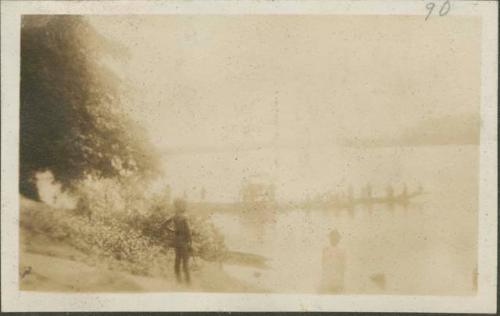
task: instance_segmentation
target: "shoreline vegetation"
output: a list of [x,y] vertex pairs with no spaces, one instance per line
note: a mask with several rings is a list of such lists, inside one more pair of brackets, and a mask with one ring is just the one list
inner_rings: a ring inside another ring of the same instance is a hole
[[[24,16],[21,22],[20,164],[20,224],[22,241],[21,288],[25,288],[30,279],[33,283],[27,288],[33,288],[46,283],[49,289],[88,289],[74,280],[81,278],[80,271],[89,271],[89,280],[93,274],[109,275],[109,269],[126,273],[130,278],[145,277],[174,281],[173,270],[174,255],[169,246],[172,238],[161,225],[173,214],[170,197],[166,197],[167,188],[155,188],[155,183],[164,176],[159,151],[130,109],[143,107],[134,103],[130,93],[134,89],[111,69],[100,62],[104,58],[111,58],[119,63],[128,61],[129,52],[123,45],[103,36],[86,17],[56,16]],[[225,257],[239,264],[255,264],[255,257],[227,253],[223,237],[206,216],[192,212],[190,220],[193,233],[194,266],[211,272],[199,272],[206,284],[199,286],[205,290],[251,291],[250,287],[228,277],[222,269],[216,268]],[[73,272],[63,279],[59,273],[68,269]],[[89,287],[93,291],[101,291],[99,286]],[[61,257],[66,251],[74,257]]]
[[[21,20],[21,48],[19,180],[20,204],[20,213],[20,285],[22,290],[59,291],[166,291],[267,292],[230,276],[224,269],[224,264],[267,269],[267,258],[227,248],[224,236],[211,220],[214,213],[239,212],[259,216],[247,216],[254,226],[263,227],[262,221],[276,222],[276,214],[295,209],[335,211],[380,203],[390,207],[397,204],[406,206],[410,199],[426,193],[419,189],[386,189],[386,195],[375,195],[367,183],[359,196],[345,192],[300,193],[296,202],[277,202],[274,183],[248,182],[240,203],[190,203],[188,215],[192,232],[194,257],[192,261],[194,283],[189,289],[176,284],[173,268],[175,255],[170,247],[173,237],[164,227],[165,220],[173,215],[171,199],[182,195],[191,202],[186,191],[200,184],[199,175],[210,176],[216,192],[230,198],[237,189],[234,179],[245,180],[254,171],[291,171],[295,163],[289,165],[285,160],[255,159],[239,160],[239,154],[229,160],[197,158],[181,163],[173,155],[180,154],[261,150],[260,144],[236,145],[260,140],[261,121],[252,119],[261,115],[271,91],[262,90],[262,101],[246,100],[256,105],[255,111],[242,114],[253,118],[244,124],[225,118],[230,124],[217,128],[221,116],[203,111],[214,106],[225,115],[232,105],[225,88],[212,97],[222,100],[191,107],[184,103],[184,93],[191,97],[192,91],[174,76],[178,71],[157,73],[173,82],[173,95],[160,83],[161,90],[142,89],[147,75],[151,85],[159,82],[143,69],[145,59],[140,59],[140,76],[121,77],[115,66],[129,66],[138,47],[143,54],[145,46],[131,47],[104,35],[93,17],[61,15],[24,15]],[[478,144],[479,117],[466,111],[462,114],[455,103],[443,104],[443,110],[434,111],[435,103],[408,103],[407,108],[416,118],[387,130],[388,117],[378,116],[385,111],[370,112],[379,122],[376,127],[359,124],[358,117],[370,118],[362,107],[357,106],[346,112],[340,102],[339,113],[330,110],[329,96],[325,101],[332,116],[324,116],[320,98],[317,109],[303,118],[301,98],[278,98],[278,91],[273,90],[276,109],[292,101],[296,102],[295,115],[269,116],[270,122],[288,122],[275,131],[276,140],[266,145],[279,156],[279,148],[295,148],[299,154],[292,157],[300,166],[288,192],[294,200],[300,181],[305,188],[319,176],[330,184],[344,177],[354,182],[371,176],[384,183],[394,178],[417,178],[442,183],[460,182],[459,189],[469,188],[469,183],[477,183],[477,150],[453,151],[453,155],[399,150],[408,146],[448,146],[454,144]],[[442,241],[444,228],[464,229],[448,239],[460,243],[471,240],[477,229],[468,226],[475,218],[438,221],[450,214],[442,213],[433,220],[421,219],[423,224],[435,223],[445,225],[434,231],[429,228],[429,240]],[[399,149],[382,155],[359,155],[357,148],[385,148],[394,146]],[[340,167],[336,168],[335,150],[329,147],[342,135],[348,138],[340,144],[348,149],[338,159]],[[170,65],[176,49],[172,47],[157,55]],[[163,146],[185,145],[191,141],[186,136],[204,135],[187,147],[162,150]],[[151,95],[160,92],[158,106],[148,98],[136,98],[136,92]],[[152,129],[147,112],[158,118],[158,126]],[[443,266],[449,270],[448,257],[452,252],[444,252]],[[434,250],[427,242],[413,241],[424,249]],[[391,138],[378,131],[400,130]],[[310,152],[318,148],[318,164]],[[364,236],[365,228],[355,226],[354,230]],[[280,144],[280,138],[293,140],[290,144]],[[296,132],[280,134],[280,128]],[[469,202],[457,198],[451,194],[450,200]],[[387,111],[393,111],[395,104],[388,104]],[[365,134],[372,135],[369,139],[357,139]],[[204,186],[199,201],[205,201]],[[452,205],[471,214],[464,206]],[[461,87],[453,79],[451,87]],[[235,117],[242,117],[240,111],[234,111]],[[366,248],[363,256],[375,250]],[[451,117],[448,109],[458,110]],[[191,111],[198,112],[195,122]],[[431,266],[422,263],[422,271]],[[290,270],[301,277],[299,270]],[[424,119],[428,113],[434,119]],[[302,128],[316,126],[310,131]],[[113,60],[112,67],[105,59]],[[407,233],[399,232],[402,239]]]
[[[221,257],[220,261],[204,259],[198,255],[191,262],[193,277],[193,283],[188,287],[176,283],[173,271],[173,250],[168,248],[163,252],[158,252],[157,256],[144,254],[143,259],[138,256],[129,255],[118,259],[110,253],[106,254],[96,245],[89,246],[83,244],[92,239],[89,235],[85,241],[84,235],[71,234],[70,228],[64,226],[50,225],[50,221],[54,219],[53,215],[56,214],[60,217],[70,217],[68,210],[52,208],[45,204],[27,199],[21,196],[20,201],[21,214],[20,243],[20,289],[25,291],[70,292],[164,292],[172,291],[181,292],[199,291],[210,292],[267,292],[266,290],[246,283],[227,274],[222,267],[222,263],[227,264],[265,268],[265,258],[256,255],[232,251],[225,251],[225,256]],[[136,249],[137,252],[147,252],[149,247]],[[45,215],[49,222],[39,221],[41,215]],[[80,244],[74,242],[80,238]]]

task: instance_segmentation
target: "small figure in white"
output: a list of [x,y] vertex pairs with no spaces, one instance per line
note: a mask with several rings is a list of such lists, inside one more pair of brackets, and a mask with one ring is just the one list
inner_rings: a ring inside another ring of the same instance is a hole
[[394,198],[394,191],[393,187],[389,184],[386,188],[386,198],[389,202],[393,200]]
[[344,288],[345,260],[344,250],[339,245],[341,237],[337,230],[333,230],[329,235],[329,244],[323,249],[322,258],[322,269],[321,288],[321,292],[328,293],[339,293],[343,292]]
[[402,190],[401,197],[404,199],[408,198],[408,194],[407,185],[405,184],[403,184],[403,188]]

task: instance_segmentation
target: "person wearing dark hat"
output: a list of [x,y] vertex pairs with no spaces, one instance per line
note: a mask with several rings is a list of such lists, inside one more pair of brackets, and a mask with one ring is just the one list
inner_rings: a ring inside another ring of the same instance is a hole
[[181,199],[177,199],[174,201],[175,215],[166,221],[166,227],[173,223],[174,229],[168,229],[174,233],[173,245],[175,250],[175,260],[174,269],[177,281],[182,283],[181,272],[181,266],[184,273],[184,278],[186,283],[190,284],[189,258],[191,254],[192,250],[191,232],[188,220],[185,214],[187,210],[185,201]]

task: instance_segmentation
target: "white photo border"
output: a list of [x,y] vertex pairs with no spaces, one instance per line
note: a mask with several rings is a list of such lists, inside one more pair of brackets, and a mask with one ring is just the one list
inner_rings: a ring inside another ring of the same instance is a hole
[[[253,1],[249,0],[237,1],[204,0],[182,1],[20,1],[2,0],[1,5],[1,138],[1,287],[2,311],[229,311],[331,311],[380,312],[431,312],[496,313],[497,253],[497,140],[498,1],[451,1],[452,9],[448,15],[478,16],[482,17],[481,50],[481,104],[479,217],[478,258],[478,292],[475,296],[338,295],[334,296],[305,294],[224,294],[202,293],[135,293],[131,294],[97,293],[49,293],[20,291],[18,281],[19,247],[19,192],[18,187],[19,151],[20,20],[22,15],[29,14],[127,15],[194,14],[242,15],[251,14],[370,15],[419,15],[424,19],[427,12],[425,5],[430,1],[398,1],[394,0],[378,1],[335,1],[323,0]],[[445,0],[435,0],[439,4]]]

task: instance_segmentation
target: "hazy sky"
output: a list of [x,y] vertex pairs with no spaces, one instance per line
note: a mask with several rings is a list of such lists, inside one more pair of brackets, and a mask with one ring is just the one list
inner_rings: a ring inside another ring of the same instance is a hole
[[477,113],[479,101],[479,20],[449,17],[425,21],[422,17],[357,16],[353,17],[327,16],[94,16],[89,19],[101,33],[123,44],[130,51],[130,59],[118,62],[107,60],[111,67],[134,87],[133,115],[147,127],[154,142],[161,147],[248,145],[275,142],[279,144],[295,145],[333,143],[337,139],[347,137],[377,137],[397,133],[423,119],[462,113]]
[[[172,16],[91,17],[91,21],[101,33],[121,43],[129,50],[130,58],[122,61],[105,60],[132,88],[133,100],[129,100],[131,114],[146,127],[154,143],[167,153],[173,151],[192,151],[189,155],[164,155],[165,182],[171,184],[176,196],[188,192],[189,198],[198,196],[201,186],[207,190],[207,199],[225,201],[236,199],[243,179],[260,173],[277,185],[277,198],[292,199],[326,191],[339,184],[356,183],[356,188],[370,181],[377,187],[402,181],[419,182],[412,174],[424,174],[423,170],[412,165],[422,159],[421,152],[405,156],[397,150],[365,153],[334,146],[339,139],[395,136],[431,118],[479,112],[479,20],[446,17],[424,21],[423,17],[258,16]],[[242,148],[257,148],[262,145],[265,149],[243,152]]]

